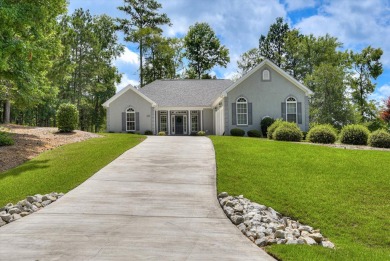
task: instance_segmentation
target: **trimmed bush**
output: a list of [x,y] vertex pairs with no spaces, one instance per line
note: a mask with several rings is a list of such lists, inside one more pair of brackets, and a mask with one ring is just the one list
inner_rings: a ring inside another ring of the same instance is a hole
[[199,131],[198,133],[197,131],[197,136],[204,136],[207,134],[203,131]]
[[390,148],[390,133],[384,130],[378,130],[376,131],[375,131],[370,135],[369,140],[368,142],[370,146],[374,147],[383,148]]
[[288,122],[281,120],[283,119],[276,119],[273,124],[270,125],[267,129],[267,138],[272,139],[273,137],[273,132],[280,126]]
[[283,124],[276,129],[273,133],[273,139],[280,141],[294,141],[298,142],[302,140],[302,132],[299,128],[295,123],[291,123],[285,122],[288,124]]
[[159,133],[158,131],[158,136],[166,136],[166,132],[162,131],[160,131]]
[[265,137],[267,136],[267,131],[268,127],[272,125],[275,121],[276,120],[270,117],[266,117],[262,119],[260,124],[261,128],[262,135]]
[[329,124],[325,124],[321,125],[317,125],[310,129],[307,135],[307,140],[313,143],[333,144],[336,141],[337,137],[337,132],[335,128]]
[[367,127],[366,127],[362,125],[357,125],[351,124],[353,125],[348,125],[342,128],[340,135],[340,142],[344,144],[359,145],[367,145],[368,138],[370,133]]
[[153,132],[149,130],[146,130],[144,134],[147,135],[153,135]]
[[14,144],[14,140],[13,139],[9,134],[4,132],[0,132],[0,146],[7,146],[12,145]]
[[234,128],[230,130],[230,134],[233,136],[241,136],[241,137],[245,135],[245,131],[241,129],[237,128]]
[[247,136],[250,137],[254,137],[261,138],[262,136],[262,132],[258,130],[250,130],[247,132]]
[[57,111],[57,125],[60,132],[71,132],[77,128],[78,123],[79,113],[75,105],[69,103],[65,103],[60,105]]

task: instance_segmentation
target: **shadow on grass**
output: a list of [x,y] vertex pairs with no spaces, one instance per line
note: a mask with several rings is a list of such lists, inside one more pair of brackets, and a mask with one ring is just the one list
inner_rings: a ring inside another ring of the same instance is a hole
[[10,170],[2,172],[0,172],[0,181],[5,178],[11,176],[17,176],[26,172],[31,171],[38,169],[44,169],[49,167],[47,163],[50,161],[48,160],[34,160],[26,162],[24,164]]

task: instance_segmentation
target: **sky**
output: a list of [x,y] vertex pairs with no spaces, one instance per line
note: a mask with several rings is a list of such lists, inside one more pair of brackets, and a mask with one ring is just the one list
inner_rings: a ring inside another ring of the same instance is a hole
[[[254,47],[258,47],[258,40],[261,34],[266,35],[271,24],[275,22],[277,17],[283,17],[290,27],[299,29],[303,34],[312,34],[316,36],[322,36],[328,33],[343,43],[343,50],[347,49],[357,52],[370,45],[374,48],[381,48],[384,52],[381,61],[383,65],[384,73],[375,81],[377,85],[375,92],[369,97],[380,102],[390,96],[390,0],[253,0],[156,0],[163,5],[159,12],[167,14],[171,20],[172,26],[163,26],[164,35],[168,37],[183,37],[187,32],[189,27],[197,22],[207,22],[213,29],[223,45],[229,49],[231,61],[226,68],[215,67],[212,71],[219,78],[234,78],[237,73],[237,61],[241,54]],[[123,39],[123,34],[119,33],[119,39],[125,46],[125,52],[114,62],[122,74],[122,82],[117,85],[117,92],[129,84],[135,85],[139,84],[138,68],[139,64],[137,45],[130,43],[126,43]],[[70,15],[77,8],[89,9],[92,15],[106,14],[114,17],[126,17],[125,13],[116,8],[123,5],[123,0],[69,0],[69,11]]]

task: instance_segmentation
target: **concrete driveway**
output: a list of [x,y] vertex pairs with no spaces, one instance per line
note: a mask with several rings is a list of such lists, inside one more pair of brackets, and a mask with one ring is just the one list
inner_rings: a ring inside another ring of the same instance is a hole
[[215,157],[211,141],[204,137],[161,137],[151,136],[134,148],[125,153],[101,170],[81,185],[67,194],[59,200],[38,212],[0,228],[0,260],[51,260],[235,260],[274,260],[240,233],[236,227],[228,220],[219,206],[216,197]]

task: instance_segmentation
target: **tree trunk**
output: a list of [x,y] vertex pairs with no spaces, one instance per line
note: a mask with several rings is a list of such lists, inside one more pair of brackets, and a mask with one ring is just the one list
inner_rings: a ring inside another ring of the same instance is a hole
[[6,100],[5,102],[4,113],[4,123],[6,124],[10,123],[10,108],[11,110],[10,100]]
[[144,86],[143,83],[143,40],[141,36],[140,43],[140,47],[139,45],[140,51],[140,87],[142,88]]

